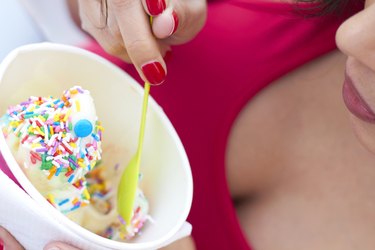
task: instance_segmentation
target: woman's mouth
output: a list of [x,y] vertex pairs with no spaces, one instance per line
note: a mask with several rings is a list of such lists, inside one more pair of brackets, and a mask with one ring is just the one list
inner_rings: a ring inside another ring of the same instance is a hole
[[348,65],[347,63],[347,68],[345,74],[345,79],[343,87],[343,98],[346,106],[350,112],[358,118],[364,121],[368,122],[375,123],[375,114],[369,106],[367,102],[365,101],[364,100],[358,91],[355,87],[355,86],[352,79],[348,73]]

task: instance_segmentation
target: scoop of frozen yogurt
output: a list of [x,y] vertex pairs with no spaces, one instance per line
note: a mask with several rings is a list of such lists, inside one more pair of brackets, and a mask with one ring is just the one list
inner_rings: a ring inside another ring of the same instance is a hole
[[7,143],[25,174],[37,189],[54,207],[85,228],[109,238],[120,240],[131,238],[140,230],[148,216],[148,204],[141,190],[138,190],[137,200],[134,209],[134,214],[131,225],[124,225],[122,219],[117,214],[114,204],[115,191],[102,177],[100,173],[103,169],[98,163],[101,159],[102,147],[102,136],[103,128],[98,120],[93,99],[88,91],[77,86],[63,92],[62,98],[46,97],[31,97],[27,100],[15,106],[9,108],[7,112],[1,119],[1,127]]

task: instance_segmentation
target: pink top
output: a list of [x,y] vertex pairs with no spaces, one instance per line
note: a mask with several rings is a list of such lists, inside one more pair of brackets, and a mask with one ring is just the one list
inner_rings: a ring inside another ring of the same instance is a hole
[[[335,49],[335,31],[344,18],[338,18],[333,16],[314,18],[306,18],[295,12],[295,7],[285,3],[276,3],[253,0],[218,0],[209,2],[207,24],[195,40],[185,45],[174,47],[171,57],[167,60],[168,68],[167,80],[162,86],[151,89],[151,94],[164,109],[180,136],[190,159],[194,180],[194,200],[189,220],[193,225],[193,234],[198,249],[234,249],[239,250],[250,249],[237,220],[226,182],[225,171],[225,157],[227,140],[232,124],[242,107],[256,94],[273,81],[303,64],[317,57]],[[138,79],[137,74],[133,67],[125,64],[105,54],[94,42],[87,48],[108,58]],[[363,7],[363,2],[354,8],[350,8],[352,13]]]

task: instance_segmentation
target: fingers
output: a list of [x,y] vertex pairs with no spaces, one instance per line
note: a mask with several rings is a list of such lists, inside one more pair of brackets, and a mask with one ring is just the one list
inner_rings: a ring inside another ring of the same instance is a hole
[[107,53],[118,57],[126,62],[130,63],[131,61],[127,53],[123,43],[121,33],[117,23],[117,21],[112,11],[109,7],[107,1],[103,0],[95,0],[91,1],[83,0],[79,0],[79,4],[80,16],[83,29],[93,36],[95,39]]
[[149,17],[144,11],[141,1],[135,0],[107,0],[110,6],[113,10],[116,17],[124,44],[129,56],[143,80],[147,81],[154,85],[161,84],[165,79],[166,75],[165,64],[160,51],[159,46],[151,30]]
[[[3,245],[5,250],[7,249],[12,250],[24,250],[24,249],[14,237],[7,231],[4,228],[0,227],[0,249]],[[45,250],[79,250],[79,249],[60,242],[56,242],[58,243],[52,243],[47,245],[44,249]]]
[[54,242],[56,243],[51,243],[44,247],[44,250],[81,250],[77,248],[66,244],[61,242]]
[[166,42],[170,44],[181,44],[191,40],[193,38],[194,38],[204,25],[206,18],[206,10],[207,8],[205,0],[175,0],[170,2],[168,9],[161,14],[153,18],[153,22],[152,29],[156,37],[161,39],[166,38]]
[[[125,61],[133,63],[143,80],[155,85],[161,84],[165,80],[166,74],[166,66],[162,56],[168,51],[170,51],[169,45],[180,44],[184,43],[195,37],[198,32],[202,29],[206,19],[206,0],[200,0],[154,0],[79,0],[80,10],[80,14],[82,21],[82,27],[91,34],[108,53],[119,57]],[[154,16],[152,27],[150,24],[149,15]]]
[[152,29],[155,36],[156,37],[160,39],[163,39],[168,37],[175,33],[179,25],[179,18],[176,12],[172,8],[168,8],[168,9],[158,16],[154,17],[153,20]]
[[142,2],[144,9],[148,15],[152,16],[156,16],[162,13],[166,8],[167,4],[166,5],[166,0],[142,0]]
[[24,249],[14,237],[7,231],[4,228],[0,227],[0,247],[2,250],[1,246],[3,245],[5,250],[6,249],[18,250],[22,250]]

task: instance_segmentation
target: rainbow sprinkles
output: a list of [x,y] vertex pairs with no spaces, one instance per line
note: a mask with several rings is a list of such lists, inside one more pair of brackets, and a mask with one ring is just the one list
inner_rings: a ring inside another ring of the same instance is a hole
[[122,218],[118,216],[113,199],[115,195],[113,187],[114,183],[105,179],[103,172],[108,173],[106,167],[101,163],[102,145],[102,134],[104,130],[97,118],[94,102],[89,92],[77,86],[65,91],[61,98],[45,97],[31,97],[18,105],[9,108],[6,113],[0,120],[0,124],[7,143],[21,168],[31,182],[46,199],[52,205],[69,218],[92,232],[114,240],[128,240],[138,234],[146,221],[151,220],[148,214],[148,201],[138,187],[133,216],[130,225],[125,225]]
[[[90,195],[87,188],[85,175],[94,168],[101,157],[101,145],[103,128],[95,115],[95,111],[90,110],[91,98],[88,91],[77,86],[63,92],[62,98],[44,97],[31,97],[26,101],[9,108],[4,118],[6,124],[3,128],[3,132],[6,138],[15,137],[19,139],[23,148],[23,152],[28,160],[23,163],[25,168],[32,170],[41,169],[47,180],[53,182],[54,189],[61,188],[67,192],[57,192],[53,190],[44,194],[49,202],[63,213],[68,213],[88,204],[90,200]],[[74,197],[70,197],[69,193],[73,193]],[[87,107],[85,111],[82,107]],[[66,183],[70,184],[67,188]]]

